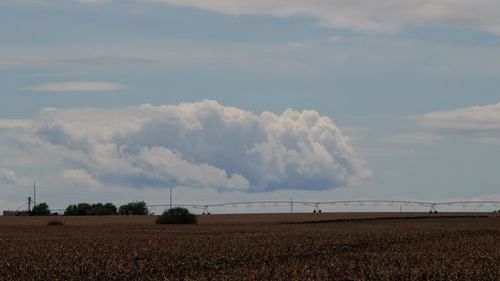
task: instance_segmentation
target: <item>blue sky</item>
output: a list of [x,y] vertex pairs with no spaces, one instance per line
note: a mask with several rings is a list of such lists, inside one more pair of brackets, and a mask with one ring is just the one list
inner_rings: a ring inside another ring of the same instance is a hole
[[[55,208],[81,201],[110,201],[118,203],[136,200],[158,203],[167,202],[166,186],[175,186],[176,200],[183,202],[219,202],[269,199],[286,200],[292,197],[305,200],[374,199],[444,200],[465,199],[499,199],[500,113],[500,22],[497,18],[500,6],[489,1],[370,1],[212,1],[114,1],[110,0],[54,1],[22,1],[0,2],[0,208],[15,208],[23,203],[33,180],[38,182],[41,198]],[[289,108],[292,113],[282,115]]]

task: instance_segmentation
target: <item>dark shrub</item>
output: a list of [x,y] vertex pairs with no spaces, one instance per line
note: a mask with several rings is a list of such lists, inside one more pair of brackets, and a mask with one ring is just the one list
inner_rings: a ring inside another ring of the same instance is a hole
[[62,221],[58,220],[52,220],[48,222],[47,225],[52,226],[60,226],[65,224]]
[[197,222],[197,218],[195,214],[190,213],[188,209],[180,207],[175,207],[177,208],[172,208],[164,212],[162,215],[158,216],[157,221],[156,219],[156,224],[196,224]]

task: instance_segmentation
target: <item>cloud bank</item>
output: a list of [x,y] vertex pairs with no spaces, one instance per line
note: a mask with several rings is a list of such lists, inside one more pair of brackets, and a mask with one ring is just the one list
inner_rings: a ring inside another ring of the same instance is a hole
[[165,187],[174,185],[196,187],[209,187],[220,191],[233,190],[252,192],[262,192],[285,189],[324,190],[353,185],[366,179],[370,173],[335,124],[327,117],[321,116],[315,111],[298,111],[288,110],[279,115],[266,111],[258,115],[233,107],[226,107],[214,101],[194,102],[177,105],[159,106],[145,105],[114,110],[90,109],[44,110],[34,122],[34,135],[48,146],[55,147],[61,152],[66,171],[61,172],[66,180],[94,185],[107,184],[141,187]]
[[278,17],[303,16],[315,18],[321,26],[349,29],[372,32],[391,32],[398,31],[408,26],[423,25],[433,25],[437,24],[473,28],[500,34],[500,2],[487,0],[442,0],[420,1],[384,0],[365,1],[361,0],[311,0],[307,1],[299,0],[215,0],[208,1],[192,0],[146,0],[150,2],[164,2],[172,5],[197,8],[233,15],[266,15]]

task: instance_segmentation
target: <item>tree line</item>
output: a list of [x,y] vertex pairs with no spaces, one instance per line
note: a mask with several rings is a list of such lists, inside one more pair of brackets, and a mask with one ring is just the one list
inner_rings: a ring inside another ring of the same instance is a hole
[[[144,201],[139,201],[135,202],[130,202],[126,204],[122,205],[118,208],[112,203],[93,203],[95,204],[83,203],[73,204],[68,206],[63,213],[64,216],[91,216],[114,215],[149,215],[150,213]],[[37,216],[60,215],[56,213],[51,213],[48,204],[44,203],[40,203],[33,207],[32,210],[27,212],[27,215]]]
[[[122,205],[118,208],[112,203],[97,203],[93,204],[85,203],[81,203],[69,205],[65,210],[63,214],[65,216],[98,216],[121,215],[151,215],[144,201],[140,201],[138,202],[132,202]],[[188,209],[180,207],[175,207],[163,212],[162,214],[157,217],[156,224],[197,224],[197,219],[196,215],[192,214]],[[57,215],[60,215],[56,213],[51,213],[48,204],[44,203],[40,203],[27,212],[19,213],[18,215],[42,216]],[[48,221],[48,225],[63,225],[64,223],[58,220]]]

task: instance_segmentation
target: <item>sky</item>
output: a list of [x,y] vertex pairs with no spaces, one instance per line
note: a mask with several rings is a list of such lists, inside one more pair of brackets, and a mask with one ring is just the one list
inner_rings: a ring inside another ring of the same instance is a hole
[[0,209],[17,209],[25,203],[36,180],[38,202],[46,202],[54,209],[80,202],[112,202],[116,204],[142,200],[150,204],[168,204],[170,186],[176,203],[200,204],[271,200],[322,201],[369,199],[427,201],[500,200],[500,92],[500,4],[493,1],[438,0],[424,1],[376,0],[372,1],[220,0],[205,1],[175,0],[7,0],[0,3]]

